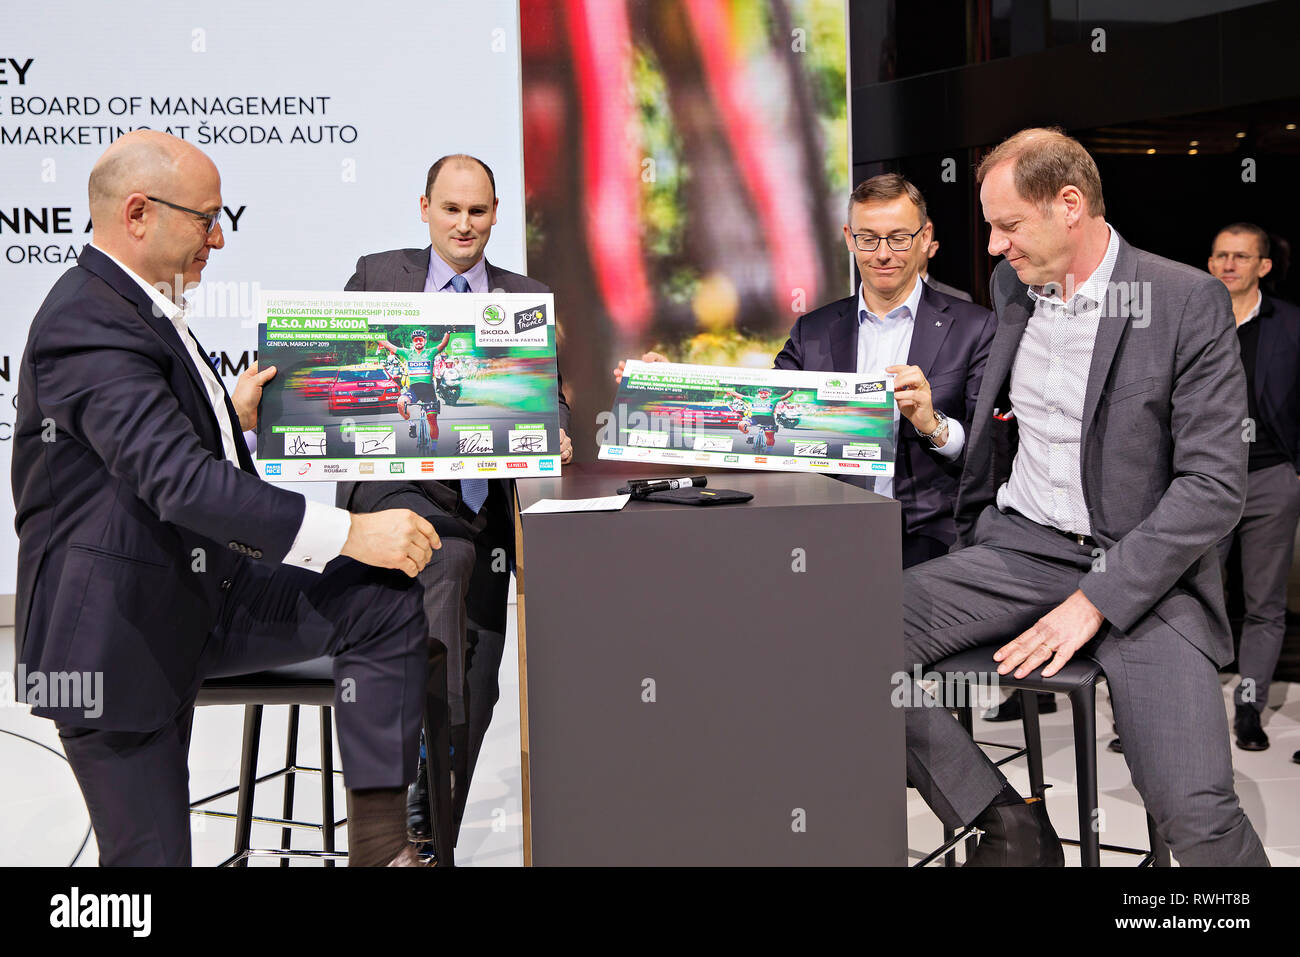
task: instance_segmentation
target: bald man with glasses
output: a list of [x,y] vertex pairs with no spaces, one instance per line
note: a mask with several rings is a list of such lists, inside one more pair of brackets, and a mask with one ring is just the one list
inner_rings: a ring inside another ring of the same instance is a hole
[[[211,251],[222,248],[220,176],[210,159],[189,143],[158,131],[134,131],[116,140],[96,163],[88,183],[93,239],[55,285],[33,319],[20,367],[12,476],[19,544],[15,633],[20,695],[36,716],[52,719],[88,807],[102,865],[184,866],[191,862],[187,757],[196,696],[205,678],[256,672],[327,655],[333,659],[338,730],[347,792],[350,864],[416,866],[419,859],[405,839],[405,792],[415,773],[428,665],[418,575],[441,544],[431,524],[405,508],[354,516],[260,480],[239,434],[255,426],[261,389],[276,370],[248,370],[229,397],[187,324],[183,294],[197,286]],[[56,674],[91,682],[94,701],[84,693],[50,693]]]

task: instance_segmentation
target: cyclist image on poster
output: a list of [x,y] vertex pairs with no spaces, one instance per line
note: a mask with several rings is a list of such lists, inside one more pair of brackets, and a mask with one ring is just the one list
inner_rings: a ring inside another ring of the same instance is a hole
[[[789,399],[793,394],[793,389],[774,399],[770,388],[760,386],[754,396],[750,397],[731,389],[726,390],[725,397],[735,402],[743,403],[742,417],[737,427],[741,433],[747,435],[751,427],[758,427],[764,437],[768,448],[774,445],[776,431],[779,427],[776,421],[776,405]],[[755,445],[759,444],[758,436],[747,437],[747,442]]]
[[[417,416],[422,410],[428,429],[428,436],[431,448],[436,449],[438,434],[437,415],[439,408],[434,367],[436,358],[445,350],[449,342],[451,333],[447,330],[437,346],[431,350],[427,349],[428,335],[423,329],[416,329],[411,334],[411,348],[407,349],[389,342],[386,337],[379,337],[376,341],[378,347],[401,361],[405,371],[405,388],[398,400],[398,410],[402,418],[409,421],[411,417],[410,405],[418,405]],[[409,437],[414,438],[417,434],[417,425],[413,421],[408,428]]]

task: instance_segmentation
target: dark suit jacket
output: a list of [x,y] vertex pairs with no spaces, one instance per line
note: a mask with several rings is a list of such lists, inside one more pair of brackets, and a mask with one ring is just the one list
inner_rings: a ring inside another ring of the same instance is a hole
[[[199,373],[169,319],[155,315],[151,299],[121,268],[90,245],[56,283],[33,319],[20,369],[12,470],[19,547],[16,615],[17,661],[31,671],[103,672],[102,715],[89,720],[80,708],[34,707],[33,713],[75,725],[115,730],[152,731],[174,715],[196,685],[195,665],[215,620],[223,591],[244,561],[281,562],[291,546],[304,516],[305,498],[259,480],[242,441],[236,441],[241,469],[225,461],[218,424]],[[227,398],[227,411],[238,430],[238,420]]]
[[[947,297],[924,283],[907,362],[920,367],[931,385],[934,407],[966,427],[969,441],[969,420],[973,414],[995,325],[993,314],[980,306]],[[920,438],[905,419],[900,418],[894,489],[902,508],[906,529],[950,544],[955,536],[953,514],[962,457],[950,461],[940,456],[927,439]],[[792,328],[789,339],[775,361],[776,368],[844,372],[856,372],[858,337],[857,294],[820,308],[801,317]]]
[[[429,519],[441,535],[472,537],[483,529],[487,520],[486,508],[475,517],[463,504],[460,481],[385,481],[358,483],[339,483],[336,494],[337,506],[354,511],[365,511],[388,507],[406,507]],[[392,250],[363,256],[358,259],[355,272],[344,287],[350,291],[422,292],[424,288],[432,253],[431,246],[420,249]],[[549,293],[550,289],[539,281],[496,267],[489,262],[485,264],[490,290]],[[561,378],[559,394],[559,427],[568,430],[571,413],[563,395]],[[505,480],[491,480],[504,484]]]
[[[1199,270],[1135,249],[1121,239],[1111,281],[1114,289],[1139,290],[1137,318],[1118,294],[1104,302],[1086,387],[1081,450],[1081,479],[1093,536],[1104,551],[1079,587],[1111,624],[1126,632],[1152,610],[1221,667],[1233,657],[1215,544],[1235,526],[1242,512],[1248,450],[1241,433],[1246,410],[1245,382],[1229,296],[1222,283]],[[1033,307],[1026,288],[1005,261],[992,275],[991,290],[999,321],[967,445],[957,507],[958,546],[970,544],[975,523],[1009,475],[1017,444],[1014,423],[993,419],[994,408],[1007,409],[1012,364]]]
[[1296,471],[1300,474],[1300,308],[1263,293],[1258,317],[1254,320],[1260,323],[1257,356],[1253,379],[1254,393],[1260,416],[1293,461]]

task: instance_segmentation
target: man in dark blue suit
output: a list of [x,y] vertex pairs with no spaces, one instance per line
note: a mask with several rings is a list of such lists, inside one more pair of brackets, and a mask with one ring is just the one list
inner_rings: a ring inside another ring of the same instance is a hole
[[996,323],[991,311],[941,293],[923,282],[919,271],[926,260],[932,228],[920,190],[898,174],[884,174],[864,181],[851,194],[848,223],[843,227],[846,245],[856,260],[862,280],[858,295],[830,303],[798,319],[775,362],[776,368],[865,373],[882,369],[893,374],[898,413],[896,465],[893,479],[875,479],[875,491],[901,501],[903,518],[903,564],[906,568],[946,553],[956,536],[953,515],[966,431],[974,408]]
[[[921,192],[899,174],[884,174],[864,181],[852,192],[843,236],[857,263],[862,281],[858,294],[823,306],[797,319],[773,365],[779,369],[853,373],[892,372],[897,403],[895,475],[890,479],[844,479],[853,483],[874,482],[874,490],[901,502],[903,523],[902,562],[906,568],[946,553],[956,536],[953,516],[966,429],[973,412],[996,322],[991,311],[939,292],[922,281],[921,268],[927,259],[932,228]],[[667,361],[660,353],[648,352],[642,361]],[[614,373],[621,378],[622,362]]]
[[1208,264],[1210,273],[1224,283],[1231,297],[1247,385],[1247,419],[1241,425],[1249,447],[1246,500],[1241,521],[1219,544],[1220,558],[1225,564],[1234,540],[1239,544],[1245,612],[1237,663],[1241,678],[1235,693],[1235,737],[1238,748],[1261,751],[1270,745],[1260,721],[1286,632],[1286,588],[1292,562],[1296,525],[1300,515],[1300,343],[1300,309],[1262,293],[1259,281],[1271,271],[1269,236],[1260,226],[1238,222],[1223,228],[1214,239]]
[[[97,162],[88,181],[94,243],[54,286],[32,322],[20,369],[12,476],[19,544],[16,639],[20,694],[37,715],[53,719],[85,799],[104,865],[189,865],[188,752],[194,702],[206,677],[250,672],[326,655],[333,656],[340,746],[348,792],[351,864],[416,864],[405,838],[404,786],[414,779],[427,666],[419,588],[413,580],[441,543],[429,522],[404,509],[355,516],[260,481],[239,433],[254,426],[262,387],[276,371],[249,369],[229,397],[186,324],[182,294],[197,285],[211,250],[222,248],[220,177],[209,159],[189,143],[156,131],[135,131],[117,140]],[[93,709],[73,690],[86,681],[97,687]]]

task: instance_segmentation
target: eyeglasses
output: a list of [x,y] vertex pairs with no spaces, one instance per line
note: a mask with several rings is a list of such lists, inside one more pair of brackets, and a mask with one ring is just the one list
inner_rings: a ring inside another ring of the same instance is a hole
[[[924,224],[911,234],[896,234],[885,237],[888,247],[895,252],[901,252],[909,250],[913,244],[914,237],[924,229]],[[853,237],[858,250],[868,252],[873,252],[877,250],[882,238],[865,234],[853,233]]]
[[176,210],[192,214],[207,223],[206,231],[210,233],[214,230],[220,219],[221,209],[214,213],[206,213],[186,207],[152,196],[145,197],[152,201],[166,206]]
[[1234,252],[1220,252],[1213,254],[1212,259],[1220,263],[1225,263],[1229,261],[1245,263],[1255,259],[1262,258],[1256,255]]

